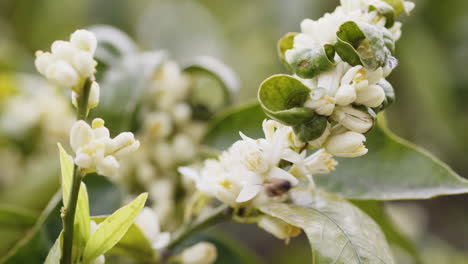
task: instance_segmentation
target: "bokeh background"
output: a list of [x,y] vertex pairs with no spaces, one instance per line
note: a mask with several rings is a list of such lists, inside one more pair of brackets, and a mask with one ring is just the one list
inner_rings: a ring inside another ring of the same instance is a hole
[[[286,32],[299,30],[299,24],[303,18],[318,18],[326,11],[331,11],[338,4],[337,0],[113,0],[0,0],[0,100],[2,96],[2,76],[17,72],[35,73],[34,64],[34,51],[38,49],[48,49],[49,44],[56,39],[66,39],[73,30],[97,24],[108,24],[119,28],[130,35],[145,50],[161,49],[168,50],[179,63],[198,55],[213,55],[234,69],[241,81],[240,102],[256,97],[257,86],[269,75],[286,72],[276,55],[276,41]],[[390,127],[399,135],[427,149],[446,162],[464,177],[468,176],[468,0],[414,0],[416,8],[410,17],[404,17],[403,35],[397,46],[398,67],[389,78],[397,93],[397,102],[388,112]],[[468,229],[468,196],[438,198],[426,201],[392,203],[391,207],[410,236],[414,238],[431,258],[434,263],[468,263]],[[253,248],[268,263],[302,263],[303,258],[308,256],[308,247],[300,239],[284,249],[283,243],[260,235],[255,232],[244,232],[237,237]],[[432,242],[426,244],[428,236]]]

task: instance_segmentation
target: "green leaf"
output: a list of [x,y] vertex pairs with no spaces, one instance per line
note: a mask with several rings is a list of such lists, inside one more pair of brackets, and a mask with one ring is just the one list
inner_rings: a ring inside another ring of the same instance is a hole
[[309,97],[310,89],[299,80],[289,75],[281,75],[273,75],[261,83],[258,93],[258,99],[266,114],[273,119],[288,125],[297,125],[311,118],[314,114],[313,110],[302,106]]
[[[89,204],[88,193],[86,187],[84,183],[80,183],[80,190],[78,195],[77,206],[75,217],[75,221],[74,225],[78,235],[75,238],[79,248],[83,248],[90,236],[90,217]],[[66,152],[60,144],[58,144],[60,154],[60,158],[62,177],[62,197],[64,206],[66,207],[68,203],[69,194],[73,178],[74,165],[72,159]]]
[[391,218],[386,211],[382,203],[376,201],[360,200],[352,201],[352,202],[374,220],[380,227],[384,233],[388,241],[392,246],[396,246],[400,249],[404,250],[412,259],[414,263],[421,264],[423,263],[417,247],[406,235],[399,231],[397,227]]
[[[121,240],[112,248],[105,254],[126,256],[143,262],[154,262],[157,258],[156,251],[152,247],[151,243],[142,231],[136,224],[132,224]],[[100,217],[93,217],[92,219],[98,224],[102,223],[108,216],[102,216]]]
[[333,45],[326,44],[325,46],[312,49],[308,48],[304,49],[294,49],[290,51],[292,53],[288,57],[288,62],[292,69],[299,77],[304,78],[313,78],[319,74],[319,73],[327,71],[331,69],[335,66],[334,58],[335,54],[335,50]]
[[37,218],[36,212],[23,208],[16,207],[8,204],[0,204],[0,226],[3,228],[23,228],[33,226]]
[[148,193],[143,193],[130,203],[127,205],[119,209],[110,216],[104,220],[90,238],[85,248],[83,255],[83,262],[87,263],[95,259],[101,255],[104,254],[118,243],[126,233],[143,207],[148,196]]
[[62,234],[62,232],[56,240],[49,252],[45,261],[44,264],[59,264],[60,262],[61,254]]
[[267,118],[256,100],[244,104],[235,106],[228,109],[217,116],[208,124],[208,127],[203,139],[204,144],[219,150],[224,150],[231,146],[231,144],[240,139],[239,132],[240,131],[252,138],[258,138],[263,136],[263,132],[261,128],[263,120]]
[[324,132],[327,126],[328,120],[327,116],[323,116],[316,114],[314,114],[311,118],[307,120],[300,124],[293,127],[294,133],[298,136],[301,141],[306,142],[311,141],[320,137]]
[[351,21],[349,21],[342,24],[336,34],[337,34],[338,40],[335,46],[336,51],[341,58],[352,66],[363,65],[365,68],[373,70],[379,67],[386,65],[389,61],[394,60],[388,47],[388,39],[385,40],[383,31],[376,26],[364,23],[358,23]]
[[386,19],[385,27],[389,28],[393,26],[395,22],[396,17],[394,8],[389,4],[385,2],[375,2],[370,5],[369,6],[369,11],[376,11],[381,15],[385,17]]
[[405,0],[383,0],[393,7],[396,15],[398,15],[405,10],[404,1]]
[[300,33],[294,32],[291,32],[287,33],[283,36],[280,39],[277,44],[277,48],[278,54],[280,57],[284,59],[285,52],[288,50],[293,48],[294,40],[295,36]]
[[468,192],[468,181],[458,175],[447,165],[426,151],[396,136],[383,124],[381,115],[377,126],[367,135],[366,145],[369,150],[368,154],[358,158],[349,159],[339,158],[339,164],[334,171],[326,175],[314,175],[314,179],[319,187],[324,188],[331,192],[337,193],[341,196],[352,199],[398,200],[403,199],[427,199],[443,195],[459,194]]
[[[233,103],[237,95],[239,88],[239,80],[235,73],[227,66],[220,61],[212,57],[206,56],[200,56],[194,58],[184,66],[183,71],[191,75],[193,89],[192,90],[192,97],[196,102],[196,103],[210,106],[212,111],[216,111]],[[197,82],[197,78],[211,78],[216,81],[216,85],[206,85],[208,82]]]
[[368,216],[359,209],[348,202],[333,195],[318,190],[313,196],[311,201],[304,201],[303,206],[281,203],[274,203],[262,205],[258,209],[264,213],[276,217],[294,226],[302,228],[306,234],[311,245],[313,259],[310,263],[323,264],[335,263],[380,264],[390,264],[394,263],[392,255],[384,235],[377,224]]

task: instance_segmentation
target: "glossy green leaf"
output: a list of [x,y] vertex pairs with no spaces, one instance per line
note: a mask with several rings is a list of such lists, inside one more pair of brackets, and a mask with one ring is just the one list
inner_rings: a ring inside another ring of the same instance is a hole
[[[235,73],[226,65],[213,57],[204,56],[194,58],[184,66],[183,71],[191,75],[192,78],[196,78],[202,75],[215,79],[217,83],[216,87],[210,87],[206,85],[202,85],[194,86],[198,89],[192,93],[198,94],[198,98],[205,94],[200,103],[212,105],[213,110],[218,110],[221,108],[233,103],[237,95],[239,88],[239,80]],[[216,99],[216,95],[220,94],[221,99]],[[197,81],[192,80],[192,84]],[[220,89],[220,92],[215,91]],[[213,105],[214,103],[218,104]]]
[[385,127],[380,116],[378,124],[367,136],[366,146],[369,150],[368,154],[358,158],[349,159],[343,158],[338,159],[339,164],[334,171],[326,175],[314,175],[314,179],[319,186],[347,198],[358,199],[392,200],[407,199],[426,199],[443,195],[459,194],[468,192],[468,181],[458,175],[447,165],[426,151],[396,136]]
[[[126,256],[138,260],[148,262],[154,261],[157,257],[156,251],[152,247],[151,243],[142,231],[136,224],[132,224],[128,230],[121,239],[113,248],[109,250],[106,254],[110,254]],[[103,222],[107,217],[105,216],[101,216],[99,217],[93,217],[92,220],[99,224]]]
[[372,70],[385,65],[391,60],[391,52],[387,46],[389,45],[385,42],[383,30],[374,25],[363,23],[358,23],[351,21],[349,21],[342,24],[336,34],[337,34],[338,40],[335,46],[336,51],[341,58],[352,66],[361,65],[368,69]]
[[209,124],[203,139],[204,144],[219,150],[224,150],[230,147],[231,144],[240,139],[239,132],[240,131],[246,135],[253,138],[258,138],[264,136],[261,127],[263,120],[267,118],[262,109],[259,105],[256,100],[245,104],[232,107],[223,112],[214,118]]
[[315,114],[307,120],[300,124],[293,127],[294,132],[300,140],[304,142],[308,142],[314,140],[318,138],[323,134],[327,127],[328,119],[326,116],[323,116]]
[[[78,247],[81,248],[87,243],[85,242],[89,239],[90,233],[90,217],[89,204],[88,193],[86,187],[84,183],[80,183],[80,190],[78,196],[77,205],[74,224],[77,236],[75,238],[77,243],[81,246]],[[63,203],[65,207],[67,206],[69,197],[70,190],[73,178],[73,174],[74,166],[72,159],[66,152],[60,144],[58,144],[60,154],[60,158],[62,177],[62,193]]]
[[289,75],[273,75],[261,83],[258,93],[258,99],[266,114],[273,119],[288,125],[297,125],[311,118],[314,114],[313,110],[302,106],[309,97],[310,89],[299,80]]
[[352,203],[357,206],[375,221],[380,227],[384,233],[387,239],[391,246],[396,246],[400,249],[405,251],[412,259],[415,264],[421,264],[423,263],[420,255],[418,249],[413,241],[412,241],[404,234],[400,231],[386,211],[382,203],[377,201],[363,200],[356,200]]
[[299,77],[308,79],[313,78],[319,74],[323,72],[327,71],[331,69],[335,66],[334,58],[335,54],[335,50],[333,46],[328,44],[324,46],[311,49],[312,48],[298,49],[293,49],[288,52],[288,57],[287,61],[293,70]]
[[262,205],[258,209],[264,213],[276,217],[294,226],[302,228],[307,236],[311,245],[312,253],[312,259],[311,263],[320,264],[338,263],[347,264],[390,264],[394,263],[392,255],[384,235],[377,224],[368,216],[359,209],[350,203],[333,195],[318,190],[313,196],[311,201],[305,201],[300,205],[295,205],[283,203],[274,203]]
[[62,234],[62,232],[56,240],[49,252],[45,261],[44,264],[59,264],[60,262],[61,254]]
[[104,220],[90,238],[87,243],[83,254],[83,262],[86,263],[93,260],[103,254],[104,254],[118,243],[126,233],[143,207],[148,196],[148,193],[143,193],[130,203],[127,205],[119,209]]

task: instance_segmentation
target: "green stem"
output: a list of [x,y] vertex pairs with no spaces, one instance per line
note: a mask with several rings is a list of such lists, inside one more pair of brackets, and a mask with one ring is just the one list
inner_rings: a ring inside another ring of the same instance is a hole
[[[74,225],[77,202],[81,184],[81,179],[85,176],[81,174],[80,168],[74,165],[74,171],[73,175],[71,188],[68,200],[66,207],[62,209],[63,237],[62,256],[60,260],[60,264],[72,264],[72,253],[73,245],[74,229]],[[88,102],[92,81],[89,79],[87,79],[84,85],[82,94],[77,98],[77,120],[86,120],[88,113]]]
[[75,164],[74,170],[71,189],[68,202],[64,211],[63,212],[63,242],[62,253],[61,264],[72,264],[72,254],[74,231],[74,221],[76,210],[78,197],[80,189],[81,177],[79,169]]
[[174,235],[172,239],[166,248],[169,250],[173,249],[177,246],[183,241],[194,233],[199,231],[207,227],[214,225],[230,218],[231,213],[231,209],[226,205],[222,205],[212,211],[209,215],[197,221],[182,226],[180,230],[176,233]]

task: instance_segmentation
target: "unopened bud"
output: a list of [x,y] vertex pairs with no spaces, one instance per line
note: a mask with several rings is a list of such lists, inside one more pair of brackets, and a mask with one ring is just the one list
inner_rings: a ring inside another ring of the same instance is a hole
[[217,257],[217,252],[216,248],[213,244],[206,242],[200,242],[195,245],[191,247],[184,250],[181,255],[181,262],[184,264],[211,264],[215,262]]

